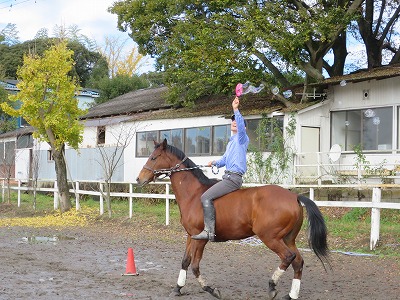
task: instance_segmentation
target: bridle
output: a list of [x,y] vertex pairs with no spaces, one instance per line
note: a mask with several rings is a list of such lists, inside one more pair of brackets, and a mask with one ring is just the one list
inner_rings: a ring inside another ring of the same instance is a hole
[[[197,168],[197,167],[192,168],[188,168],[180,169],[180,166],[186,161],[188,157],[186,155],[181,161],[181,162],[170,168],[164,169],[154,169],[146,165],[148,164],[146,164],[142,167],[152,172],[154,176],[165,175],[168,177],[172,175],[172,173],[180,171],[182,171]],[[154,162],[154,166],[155,164],[157,162]]]
[[[150,167],[146,164],[142,167],[150,171],[157,177],[160,175],[165,175],[165,177],[170,177],[173,173],[177,172],[186,171],[203,168],[204,167],[209,167],[206,165],[197,165],[193,167],[180,168],[180,167],[188,158],[186,155],[179,163],[174,166],[170,168],[162,169],[154,169]],[[213,167],[212,171],[214,174],[218,174],[218,167],[216,172],[215,172]],[[155,164],[157,162],[154,162],[154,166]],[[212,166],[215,167],[217,166]]]

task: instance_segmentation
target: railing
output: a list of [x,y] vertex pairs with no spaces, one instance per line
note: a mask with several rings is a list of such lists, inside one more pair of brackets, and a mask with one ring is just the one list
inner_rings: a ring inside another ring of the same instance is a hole
[[[372,197],[371,201],[322,201],[314,199],[314,190],[321,187],[321,185],[281,185],[285,188],[305,188],[309,189],[309,196],[319,207],[338,207],[361,208],[371,208],[371,228],[370,249],[374,250],[379,240],[380,228],[380,209],[400,209],[400,203],[390,202],[381,202],[382,199],[381,188],[395,187],[400,188],[399,185],[378,184],[372,185],[363,184],[341,185],[335,185],[323,185],[326,188],[342,188],[365,189],[372,189]],[[134,183],[120,182],[117,183],[129,185],[129,192],[111,192],[109,197],[123,197],[129,199],[129,218],[132,218],[133,212],[133,198],[150,198],[165,199],[166,208],[165,215],[166,220],[165,224],[169,226],[170,206],[170,200],[175,199],[175,195],[170,193],[170,182],[156,182],[151,184],[165,185],[165,194],[145,193],[133,193]],[[75,206],[76,210],[80,210],[80,195],[91,195],[100,197],[99,206],[100,215],[104,215],[104,197],[103,188],[105,183],[97,181],[83,181],[86,183],[95,183],[99,184],[99,191],[89,190],[84,190],[80,188],[80,181],[75,181],[70,192],[75,195]],[[45,182],[54,182],[54,186],[50,188],[37,187],[35,190],[41,192],[52,192],[54,196],[54,210],[58,209],[59,201],[58,195],[57,182],[48,180]],[[21,191],[29,191],[35,189],[28,186],[23,186],[19,180],[17,186],[10,186],[10,190],[16,190],[18,195],[18,207],[20,207],[21,201]],[[2,198],[4,202],[5,190],[8,188],[3,179],[2,184]],[[243,184],[244,187],[260,186],[260,184]]]
[[331,152],[299,152],[294,154],[293,161],[293,184],[298,184],[306,182],[314,182],[319,185],[323,185],[324,182],[340,183],[349,182],[360,184],[368,182],[381,183],[387,182],[389,183],[400,184],[400,149],[388,151],[368,150],[362,151],[363,158],[351,151],[342,152],[333,162],[331,158]]

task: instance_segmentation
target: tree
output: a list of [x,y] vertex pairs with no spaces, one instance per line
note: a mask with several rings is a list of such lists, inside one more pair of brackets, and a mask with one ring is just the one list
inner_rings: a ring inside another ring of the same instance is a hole
[[113,140],[113,147],[101,146],[97,146],[96,150],[97,149],[100,154],[101,159],[96,161],[101,167],[103,171],[103,177],[105,184],[105,192],[101,188],[100,191],[106,200],[108,212],[108,215],[111,219],[112,215],[111,202],[111,188],[112,178],[117,168],[121,167],[122,163],[121,160],[123,156],[125,150],[129,145],[135,135],[136,129],[136,125],[128,125],[123,122],[110,127],[109,125],[110,129],[107,133],[111,135]]
[[65,158],[65,148],[67,143],[72,148],[77,149],[82,139],[83,126],[77,119],[86,112],[78,108],[78,100],[75,96],[78,86],[75,79],[71,78],[69,75],[73,67],[73,52],[67,49],[67,44],[64,40],[44,52],[42,57],[35,54],[25,55],[23,66],[17,71],[19,82],[17,86],[21,91],[16,95],[10,95],[9,100],[22,102],[20,108],[15,109],[6,103],[1,103],[1,108],[10,115],[23,117],[29,124],[35,128],[34,137],[46,142],[50,145],[55,163],[55,168],[60,198],[60,206],[61,212],[68,211],[71,207]]
[[105,37],[105,42],[103,47],[98,47],[98,52],[100,52],[107,61],[109,68],[109,76],[113,78],[118,75],[123,75],[132,76],[136,73],[138,69],[144,62],[143,55],[139,53],[137,48],[133,47],[128,53],[124,53],[123,50],[125,47],[127,40],[120,41],[119,37]]
[[[17,123],[16,119],[10,116],[0,109],[0,133],[8,132],[17,128]],[[13,105],[9,102],[8,98],[8,94],[1,84],[0,85],[0,103],[8,103],[9,105]],[[0,64],[0,80],[3,80],[5,76],[1,66]]]
[[396,63],[400,61],[400,50],[399,33],[397,25],[398,25],[400,12],[400,1],[389,1],[383,0],[379,1],[369,0],[365,0],[365,3],[360,8],[360,16],[357,20],[358,28],[358,33],[361,37],[365,45],[367,56],[367,62],[368,68],[378,67],[382,65],[382,60],[384,59],[390,63]]
[[[4,37],[0,31],[0,61],[4,69],[6,78],[16,78],[18,67],[22,66],[24,54],[25,55],[33,52],[40,55],[57,41],[64,37],[68,42],[68,48],[73,50],[75,63],[72,72],[79,77],[80,85],[87,88],[89,81],[92,77],[97,78],[101,78],[108,75],[108,67],[107,62],[103,56],[97,50],[96,42],[79,33],[80,29],[75,25],[67,28],[60,26],[55,26],[54,30],[56,38],[48,36],[48,30],[42,27],[36,34],[34,39],[20,43],[11,43],[9,42],[1,43],[3,38],[6,42],[11,40],[10,33],[5,33]],[[17,32],[15,27],[12,29]]]
[[149,87],[150,85],[148,80],[144,77],[139,76],[135,75],[131,76],[125,75],[118,75],[112,78],[104,77],[95,81],[91,82],[91,87],[101,90],[100,97],[95,99],[97,105],[98,104],[103,103],[118,96],[125,94],[131,91]]
[[0,32],[0,43],[4,43],[8,45],[14,45],[19,43],[19,39],[18,34],[19,33],[17,29],[16,24],[8,23],[5,28],[3,28]]
[[[141,1],[116,1],[108,11],[117,15],[119,29],[123,31],[130,29],[132,38],[139,46],[140,52],[149,54],[157,58],[157,69],[165,71],[166,84],[171,87],[170,101],[183,103],[189,105],[200,96],[215,93],[230,93],[238,82],[249,80],[256,84],[264,82],[284,87],[296,83],[290,81],[288,74],[305,74],[305,83],[323,80],[324,69],[331,76],[343,74],[343,66],[347,55],[346,46],[346,29],[349,23],[356,18],[358,9],[364,0],[313,1],[309,6],[310,1],[288,0],[266,1],[212,1],[206,2],[149,0],[145,2]],[[331,51],[335,57],[332,65],[323,58]]]

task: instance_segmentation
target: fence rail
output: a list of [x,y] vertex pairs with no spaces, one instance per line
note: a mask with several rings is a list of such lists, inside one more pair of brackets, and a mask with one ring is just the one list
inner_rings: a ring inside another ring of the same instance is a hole
[[[382,202],[382,188],[400,188],[400,186],[395,184],[382,184],[378,185],[356,184],[351,185],[281,185],[285,188],[305,188],[309,189],[309,197],[320,207],[337,207],[360,208],[371,208],[371,223],[370,250],[374,250],[379,240],[380,228],[380,209],[400,209],[400,203],[390,202]],[[314,199],[314,190],[321,187],[332,188],[343,188],[366,189],[372,189],[372,194],[371,201],[323,201]],[[124,182],[117,182],[120,184],[125,184],[129,185],[129,192],[111,192],[109,197],[123,197],[129,199],[129,218],[132,218],[133,212],[133,198],[165,199],[166,208],[165,215],[165,224],[169,226],[170,216],[170,200],[175,200],[175,195],[170,193],[170,181],[150,183],[157,185],[165,185],[165,193],[161,194],[151,193],[133,193],[135,184]],[[99,186],[99,191],[81,189],[80,186],[81,181],[76,181],[72,183],[73,188],[69,191],[75,195],[75,206],[76,210],[80,210],[80,195],[90,195],[99,197],[99,211],[100,215],[104,215],[104,195],[103,188],[105,183],[100,181],[82,181],[86,183],[97,183]],[[18,208],[21,204],[21,191],[31,191],[35,188],[23,185],[19,179],[16,185],[7,186],[5,180],[2,180],[2,199],[4,199],[6,189],[16,190],[18,195]],[[53,188],[36,187],[35,190],[41,192],[51,192],[54,196],[54,210],[58,209],[59,205],[57,182],[47,180],[44,182],[53,182]],[[262,184],[243,184],[244,187],[260,186]]]

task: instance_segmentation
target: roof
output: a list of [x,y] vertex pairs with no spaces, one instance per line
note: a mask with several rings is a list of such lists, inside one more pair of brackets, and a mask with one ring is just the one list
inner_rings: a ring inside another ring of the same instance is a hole
[[342,81],[351,82],[359,82],[371,80],[381,80],[387,78],[395,77],[400,76],[400,64],[393,64],[389,65],[370,69],[364,69],[345,75],[328,78],[321,82],[315,84],[311,84],[311,86],[332,85],[336,85],[341,83]]
[[[215,115],[220,115],[230,117],[232,113],[231,103],[234,96],[220,95],[213,95],[203,97],[194,103],[193,107],[182,107],[178,108],[167,102],[167,87],[163,86],[161,87],[144,89],[133,91],[115,98],[114,99],[89,109],[89,112],[81,119],[89,119],[110,117],[124,115],[128,115],[132,116],[131,120],[159,119],[193,117]],[[307,107],[315,103],[308,102],[301,104],[296,104],[287,109],[280,101],[275,99],[273,94],[267,90],[263,93],[257,94],[249,94],[241,96],[241,100],[240,109],[243,115],[250,115],[268,113],[281,110],[282,112],[295,111]]]
[[166,97],[167,87],[163,86],[162,87],[142,89],[130,92],[119,96],[111,100],[93,107],[89,109],[88,113],[81,119],[88,119],[93,118],[106,117],[131,114],[154,110],[170,108],[173,106],[166,102]]
[[29,134],[32,134],[35,130],[35,128],[31,126],[25,126],[27,127],[22,127],[12,131],[10,131],[0,134],[0,138],[18,137],[21,136]]

